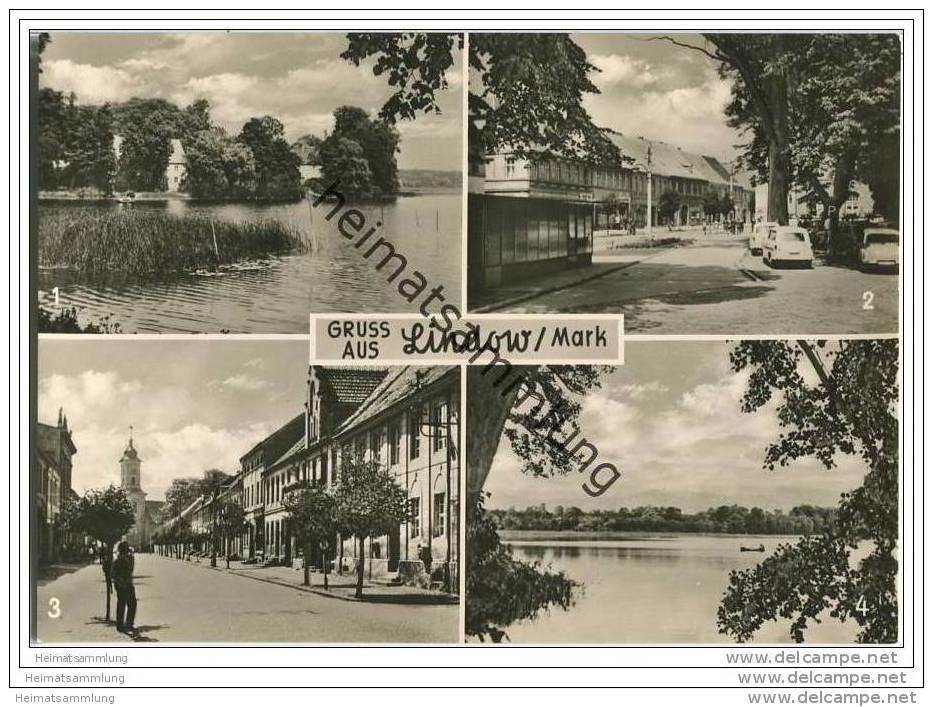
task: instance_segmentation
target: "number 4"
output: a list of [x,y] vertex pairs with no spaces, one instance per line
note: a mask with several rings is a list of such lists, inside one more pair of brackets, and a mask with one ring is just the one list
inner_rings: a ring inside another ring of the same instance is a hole
[[856,605],[855,610],[860,613],[864,616],[869,613],[869,608],[865,600],[865,596],[863,594],[859,599]]

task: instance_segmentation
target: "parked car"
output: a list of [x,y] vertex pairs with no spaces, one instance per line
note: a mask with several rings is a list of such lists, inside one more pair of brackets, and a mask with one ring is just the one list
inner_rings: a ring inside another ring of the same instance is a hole
[[866,270],[871,269],[897,269],[899,265],[899,231],[895,229],[879,227],[869,227],[864,230],[860,245],[858,261],[860,269]]
[[798,264],[808,268],[813,266],[813,254],[809,236],[805,229],[799,227],[785,226],[774,226],[769,230],[764,246],[764,262],[773,267],[779,264]]
[[779,225],[777,222],[756,222],[752,228],[748,243],[749,250],[752,255],[762,255],[764,244],[770,229]]

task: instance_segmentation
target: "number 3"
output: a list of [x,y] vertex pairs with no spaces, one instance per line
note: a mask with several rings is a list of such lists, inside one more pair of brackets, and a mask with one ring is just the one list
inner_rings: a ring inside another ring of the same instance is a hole
[[863,310],[874,310],[873,302],[874,296],[873,291],[865,291],[863,294]]
[[48,616],[53,619],[58,619],[61,615],[60,602],[58,598],[52,597],[49,601],[49,605]]

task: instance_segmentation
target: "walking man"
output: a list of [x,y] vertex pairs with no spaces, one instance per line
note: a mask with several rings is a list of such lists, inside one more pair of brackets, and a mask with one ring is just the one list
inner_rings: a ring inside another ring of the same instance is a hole
[[132,633],[136,630],[134,625],[137,606],[137,601],[133,582],[134,558],[126,541],[121,541],[118,546],[118,555],[113,564],[113,580],[117,594],[117,604],[116,615],[117,631],[125,633]]

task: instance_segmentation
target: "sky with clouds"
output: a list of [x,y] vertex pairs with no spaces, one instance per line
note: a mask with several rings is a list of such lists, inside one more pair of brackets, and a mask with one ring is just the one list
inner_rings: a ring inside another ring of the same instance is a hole
[[[743,142],[742,136],[726,124],[723,110],[730,97],[731,83],[719,77],[715,62],[700,53],[676,46],[651,34],[581,34],[571,36],[585,50],[591,63],[601,70],[590,77],[602,93],[585,97],[584,104],[597,124],[629,135],[664,141],[690,151],[714,156],[730,162],[736,155],[735,145]],[[669,35],[676,40],[698,46],[705,46],[701,35]]]
[[[283,121],[290,141],[308,133],[320,135],[333,127],[332,111],[342,105],[358,105],[375,115],[392,92],[384,77],[373,76],[371,60],[358,67],[339,57],[348,42],[341,33],[214,32],[126,33],[51,32],[52,41],[43,55],[42,85],[66,92],[74,92],[81,103],[121,102],[133,97],[160,97],[184,106],[201,97],[211,102],[213,119],[235,134],[250,117],[270,114]],[[449,88],[438,95],[442,114],[423,115],[412,121],[402,121],[398,126],[402,136],[399,167],[405,169],[462,169],[462,77],[460,69],[448,72]],[[455,66],[460,67],[459,54]]]
[[[505,440],[500,445],[484,489],[492,493],[487,508],[525,507],[545,502],[549,507],[574,505],[584,509],[631,507],[642,505],[673,505],[692,512],[727,503],[788,510],[799,503],[836,506],[840,494],[859,486],[866,469],[860,459],[839,455],[836,468],[828,471],[813,459],[802,459],[788,467],[771,472],[762,469],[765,447],[780,434],[773,404],[749,415],[739,408],[747,378],[731,371],[728,356],[730,344],[723,342],[681,341],[677,342],[627,342],[624,364],[605,377],[601,389],[585,397],[579,431],[599,449],[599,460],[613,463],[623,474],[601,497],[591,498],[581,488],[590,475],[577,473],[553,479],[531,478],[520,473],[520,463]],[[802,369],[802,373],[812,382],[812,371]]]
[[210,467],[234,473],[239,467],[239,457],[256,443],[303,410],[309,351],[307,341],[129,340],[41,340],[38,357],[38,420],[55,425],[59,407],[64,407],[78,452],[73,459],[73,485],[78,492],[120,481],[118,461],[127,442],[129,425],[134,425],[134,443],[142,459],[142,483],[151,500],[160,500],[173,477],[199,476]]

